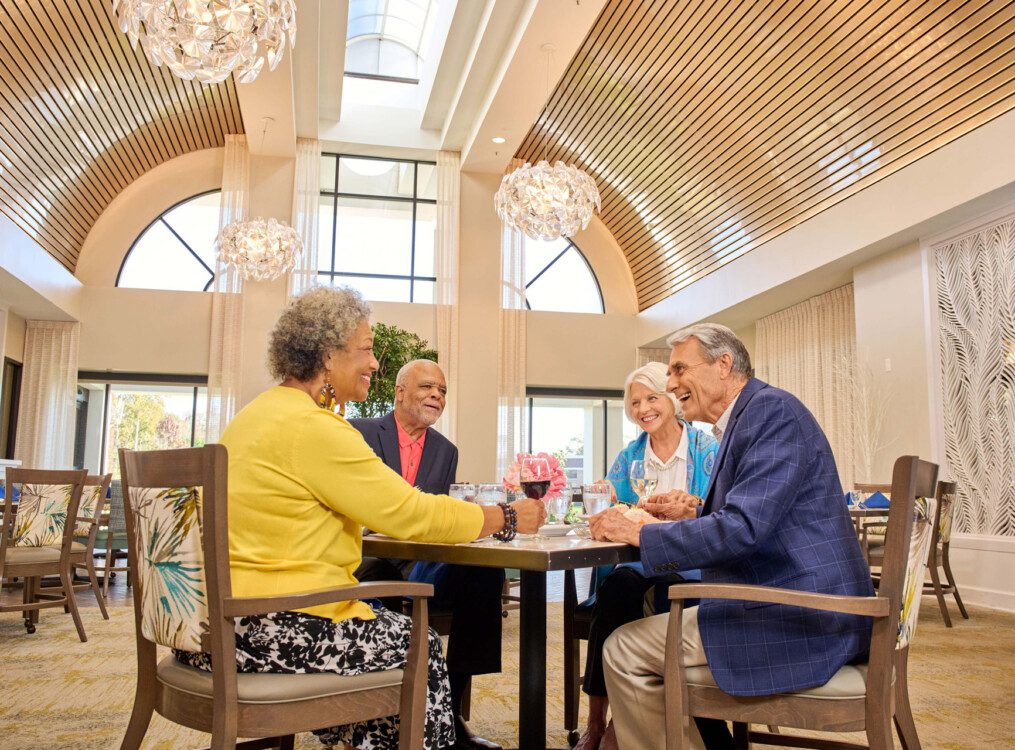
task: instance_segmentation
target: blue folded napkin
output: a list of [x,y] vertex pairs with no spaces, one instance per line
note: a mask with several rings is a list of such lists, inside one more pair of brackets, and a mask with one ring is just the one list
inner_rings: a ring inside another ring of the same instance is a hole
[[855,493],[851,491],[844,492],[845,501],[848,506],[853,506],[855,503]]
[[878,509],[879,508],[887,508],[891,505],[889,500],[882,492],[875,492],[867,498],[864,503],[865,507]]

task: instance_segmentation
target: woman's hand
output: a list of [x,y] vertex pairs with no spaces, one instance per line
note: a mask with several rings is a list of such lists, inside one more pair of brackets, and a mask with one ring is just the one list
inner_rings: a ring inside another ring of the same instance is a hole
[[526,498],[510,503],[510,507],[515,510],[517,517],[517,533],[526,534],[535,534],[541,526],[545,525],[546,515],[545,504],[540,500],[535,500]]
[[697,507],[702,504],[700,498],[679,490],[672,490],[668,492],[652,496],[639,503],[639,506],[655,517],[663,520],[674,521],[685,520],[697,517]]

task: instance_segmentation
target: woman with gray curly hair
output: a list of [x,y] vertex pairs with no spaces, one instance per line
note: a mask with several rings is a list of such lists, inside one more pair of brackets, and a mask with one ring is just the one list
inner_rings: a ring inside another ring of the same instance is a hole
[[[318,287],[292,299],[271,333],[268,354],[270,371],[281,383],[256,397],[231,420],[220,440],[229,452],[229,532],[231,583],[236,597],[291,593],[357,583],[353,574],[361,561],[361,534],[364,526],[401,539],[455,543],[493,534],[507,539],[513,532],[534,533],[546,518],[541,501],[523,500],[504,506],[485,507],[414,489],[387,467],[335,407],[365,399],[378,361],[374,358],[369,306],[355,290]],[[330,672],[351,675],[404,667],[408,648],[411,618],[360,601],[348,601],[240,619],[237,625],[237,671],[299,673]],[[451,746],[456,742],[446,668],[438,635],[430,632],[425,739],[427,750]],[[316,731],[322,742],[374,750],[398,748],[398,717],[389,717]],[[177,651],[176,658],[193,666],[210,670],[208,654]]]

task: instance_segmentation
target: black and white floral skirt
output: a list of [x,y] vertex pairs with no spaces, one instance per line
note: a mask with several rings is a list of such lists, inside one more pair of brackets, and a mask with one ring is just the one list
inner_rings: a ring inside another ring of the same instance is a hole
[[[237,671],[247,673],[310,673],[331,672],[349,676],[404,667],[409,645],[412,618],[380,608],[374,620],[349,619],[334,623],[328,619],[297,612],[281,612],[242,618],[237,622]],[[429,640],[428,685],[425,720],[425,749],[435,750],[453,745],[455,737],[446,665],[439,636],[431,629]],[[339,745],[343,742],[362,750],[394,750],[398,747],[399,718],[392,716],[315,731],[324,745]],[[174,650],[175,657],[184,664],[211,671],[210,654]]]

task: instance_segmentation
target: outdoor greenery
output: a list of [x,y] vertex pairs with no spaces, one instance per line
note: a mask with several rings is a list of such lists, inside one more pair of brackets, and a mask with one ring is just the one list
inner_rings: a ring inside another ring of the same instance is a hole
[[[118,475],[118,447],[133,450],[150,450],[189,447],[191,440],[191,426],[189,418],[182,418],[168,411],[165,400],[160,393],[115,393],[110,404],[108,447],[106,470]],[[198,440],[197,445],[203,444],[203,440]]]
[[387,413],[393,408],[395,396],[395,379],[400,368],[406,363],[415,359],[428,359],[437,362],[437,351],[431,348],[428,341],[411,332],[395,326],[378,323],[373,326],[374,342],[374,354],[379,364],[379,369],[373,378],[367,399],[360,403],[351,403],[347,405],[347,417],[379,417]]

